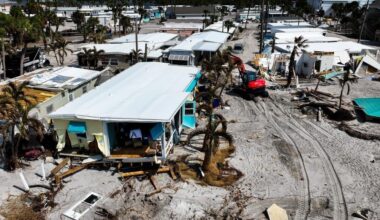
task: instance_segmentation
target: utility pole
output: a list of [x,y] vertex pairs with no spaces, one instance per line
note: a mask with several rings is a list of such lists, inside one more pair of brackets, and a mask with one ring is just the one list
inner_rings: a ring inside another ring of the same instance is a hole
[[245,24],[245,29],[247,29],[247,25],[249,17],[251,6],[251,1],[249,1],[248,10],[247,16]]
[[361,42],[362,34],[364,29],[365,23],[367,17],[369,6],[369,0],[367,0],[366,9],[364,13],[365,13],[363,22],[362,23],[359,37],[358,42],[359,43]]
[[265,28],[264,32],[265,30],[264,36],[266,36],[267,32],[267,27],[269,15],[269,0],[266,0],[266,5],[265,20]]
[[264,24],[264,0],[261,1],[261,6],[260,21],[261,21],[260,24],[260,45],[259,52],[262,53],[263,47],[263,30],[264,26],[263,28]]
[[138,31],[139,33],[137,19],[135,19],[135,43],[136,47],[135,51],[136,49],[136,53],[135,56],[136,54],[135,60],[136,58],[136,63],[137,63],[139,59],[138,46]]

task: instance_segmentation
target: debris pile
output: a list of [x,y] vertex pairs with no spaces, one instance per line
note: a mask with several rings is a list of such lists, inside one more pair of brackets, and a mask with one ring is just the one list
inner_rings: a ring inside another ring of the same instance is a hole
[[[339,100],[339,96],[335,96],[329,93],[322,92],[317,90],[311,90],[307,88],[298,91],[293,98],[293,101],[296,101],[300,103],[298,107],[304,114],[314,114],[321,115],[321,111],[326,115],[327,115],[329,119],[340,121],[347,121],[352,120],[356,118],[355,109],[353,104],[342,101]],[[339,102],[341,102],[340,108],[339,106]],[[320,118],[317,119],[320,120]]]

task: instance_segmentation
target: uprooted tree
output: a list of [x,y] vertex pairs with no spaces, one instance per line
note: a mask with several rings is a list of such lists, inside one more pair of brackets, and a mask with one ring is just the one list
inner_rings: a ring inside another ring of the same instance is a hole
[[212,159],[216,152],[218,151],[221,137],[228,141],[230,147],[233,147],[233,136],[227,132],[227,122],[223,115],[219,114],[214,111],[214,100],[218,100],[222,103],[222,93],[226,86],[232,79],[231,74],[233,67],[226,52],[218,53],[209,60],[205,60],[202,64],[203,73],[201,80],[205,86],[205,91],[201,92],[196,96],[196,100],[199,104],[197,111],[205,114],[208,118],[206,126],[193,130],[188,136],[187,140],[189,144],[193,137],[200,135],[204,135],[203,142],[201,150],[205,152],[205,156],[202,167],[204,171],[209,172],[212,164]]

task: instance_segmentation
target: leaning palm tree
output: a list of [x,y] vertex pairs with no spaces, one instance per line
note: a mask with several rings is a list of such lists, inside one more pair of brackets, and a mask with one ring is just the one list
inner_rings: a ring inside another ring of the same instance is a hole
[[[296,62],[295,58],[299,55],[299,50],[308,46],[306,43],[308,41],[302,36],[298,36],[300,37],[295,37],[294,42],[294,44],[292,52],[290,56],[289,67],[288,65],[289,72],[287,78],[287,82],[286,87],[289,87],[291,83],[292,79],[292,77],[295,77],[296,79]],[[298,85],[298,82],[295,83]]]
[[[6,124],[3,127],[3,134],[6,134],[6,141],[10,143],[11,149],[6,149],[8,157],[6,158],[7,166],[8,170],[13,170],[18,167],[18,158],[20,145],[22,140],[29,140],[29,135],[32,130],[36,132],[42,140],[43,127],[42,123],[35,119],[28,116],[29,111],[35,106],[36,102],[36,98],[25,93],[25,89],[29,82],[25,82],[18,84],[11,82],[3,88],[0,97],[0,115],[6,120]],[[18,130],[17,136],[15,131]]]

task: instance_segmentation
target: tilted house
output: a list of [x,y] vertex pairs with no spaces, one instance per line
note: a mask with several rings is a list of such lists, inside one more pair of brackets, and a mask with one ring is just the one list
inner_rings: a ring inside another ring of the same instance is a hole
[[120,73],[89,93],[49,115],[53,118],[55,128],[59,136],[58,150],[64,152],[71,148],[78,148],[87,152],[95,150],[91,147],[95,144],[104,157],[113,160],[119,160],[130,163],[139,162],[149,162],[158,163],[164,161],[175,143],[179,141],[179,136],[184,126],[195,128],[195,104],[192,93],[200,76],[199,68],[173,65],[167,63],[149,62],[141,62]]

